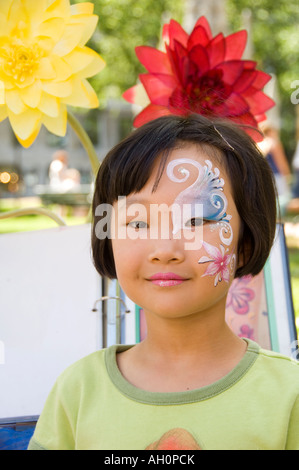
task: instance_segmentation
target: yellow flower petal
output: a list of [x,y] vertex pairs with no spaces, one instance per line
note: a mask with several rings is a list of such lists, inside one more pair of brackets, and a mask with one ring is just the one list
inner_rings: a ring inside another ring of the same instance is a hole
[[83,27],[82,34],[79,43],[82,46],[87,43],[87,42],[91,37],[94,33],[97,26],[98,20],[98,16],[95,15],[91,16],[83,15],[80,15],[72,17],[71,22],[75,24],[79,21]]
[[[26,13],[22,0],[13,0],[7,12],[7,18],[8,22],[13,22],[16,26],[25,16],[26,18]],[[5,0],[1,0],[3,1],[1,3],[5,2]],[[24,26],[25,24],[23,20]]]
[[42,93],[41,101],[40,102],[38,107],[39,109],[42,113],[54,118],[57,118],[59,114],[60,110],[60,100],[57,98],[46,93]]
[[42,119],[42,122],[49,131],[50,132],[54,134],[62,137],[65,136],[67,129],[67,111],[66,106],[61,106],[61,109],[59,114],[58,117],[53,118],[48,116],[44,115]]
[[8,116],[12,127],[16,136],[23,141],[27,141],[32,138],[35,134],[40,125],[41,116],[42,116],[40,111],[27,109],[25,112],[17,115],[8,110]]
[[65,26],[65,20],[62,18],[51,18],[46,21],[45,21],[41,24],[40,25],[37,31],[37,36],[45,37],[49,37],[53,39],[54,43],[58,42],[63,34]]
[[30,18],[31,23],[40,23],[40,20],[47,7],[47,3],[46,0],[23,0],[23,2],[25,9],[27,13]]
[[63,58],[53,55],[51,58],[51,63],[55,71],[56,77],[56,81],[59,82],[63,82],[67,80],[73,75],[73,71],[69,64]]
[[81,3],[73,5],[72,4],[70,9],[72,15],[83,15],[81,14],[88,15],[92,15],[94,11],[94,4],[89,2],[85,2],[87,3]]
[[56,0],[51,2],[51,3],[46,10],[45,15],[46,18],[59,17],[64,18],[68,18],[70,14],[70,4],[69,0]]
[[1,80],[0,83],[0,105],[6,104],[5,103],[5,87],[3,82]]
[[78,77],[81,78],[89,78],[99,73],[104,68],[106,64],[102,57],[97,54],[94,58],[90,65],[85,68],[81,71],[77,73]]
[[37,70],[35,74],[38,79],[44,80],[48,80],[55,79],[56,77],[56,73],[49,58],[45,57],[40,60]]
[[[94,75],[100,71],[101,71],[105,64],[103,60],[96,52],[91,49],[87,47],[78,47],[68,55],[64,56],[64,60],[68,63],[72,70],[74,74],[78,73],[78,72],[83,70],[92,65],[92,68],[96,67],[97,71],[90,76]],[[88,75],[85,76],[88,77]]]
[[75,107],[93,108],[97,108],[99,104],[97,95],[87,80],[80,81],[77,79],[73,81],[73,93],[67,98],[63,100],[64,103]]
[[32,85],[24,89],[20,90],[20,95],[25,105],[31,108],[36,108],[38,107],[41,100],[42,92],[41,84],[38,80]]
[[49,94],[59,98],[64,98],[69,97],[72,93],[73,88],[72,85],[72,80],[67,80],[69,81],[59,82],[52,82],[48,81],[43,83],[43,90]]
[[30,136],[26,139],[21,139],[17,134],[16,137],[17,139],[21,145],[25,148],[29,148],[33,143],[36,139],[39,133],[41,126],[42,125],[38,123],[35,129]]
[[65,28],[63,35],[53,49],[53,54],[55,54],[62,57],[70,53],[80,42],[83,35],[84,29],[84,25],[80,24],[68,24]]
[[97,53],[85,46],[96,28],[98,17],[93,14],[95,5],[91,1],[70,5],[70,0],[0,0],[0,121],[8,117],[18,139],[26,148],[33,143],[43,123],[49,131],[59,135],[65,135],[67,122],[67,104],[91,108],[98,107],[98,99],[96,93],[86,79],[95,75],[103,69],[105,62]]
[[14,0],[1,0],[0,3],[0,14],[7,18],[9,10],[10,10],[11,5]]
[[26,107],[24,103],[21,98],[20,93],[15,89],[11,90],[7,90],[5,94],[6,104],[9,109],[12,113],[17,115],[23,113],[26,109]]

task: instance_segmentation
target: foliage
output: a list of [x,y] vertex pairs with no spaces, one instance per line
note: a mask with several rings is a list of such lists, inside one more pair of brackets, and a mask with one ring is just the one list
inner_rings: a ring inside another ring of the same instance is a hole
[[229,21],[232,29],[235,30],[242,27],[242,10],[249,9],[252,14],[252,30],[254,50],[254,59],[258,61],[260,66],[265,72],[273,73],[277,76],[281,102],[282,139],[289,158],[290,160],[295,150],[295,106],[291,102],[291,95],[294,91],[291,86],[294,81],[299,79],[298,42],[299,6],[298,0],[254,0],[227,0],[227,12]]
[[[95,13],[99,15],[98,29],[90,45],[105,59],[107,66],[98,77],[91,80],[92,85],[96,90],[100,100],[101,107],[105,107],[109,98],[119,98],[125,90],[136,84],[138,75],[145,71],[135,55],[135,47],[141,45],[159,46],[162,24],[168,22],[170,18],[182,22],[186,0],[117,0],[94,0]],[[299,5],[298,0],[255,0],[226,0],[227,6],[227,15],[231,33],[243,28],[242,11],[248,9],[252,12],[252,27],[254,50],[254,58],[258,63],[258,68],[268,73],[275,73],[277,77],[281,101],[282,135],[283,142],[290,160],[295,150],[295,111],[290,99],[293,90],[290,85],[299,78],[298,41],[297,26],[299,22]],[[79,3],[84,0],[72,0],[72,3]]]
[[[91,81],[98,94],[102,108],[104,107],[108,98],[119,98],[126,89],[135,84],[138,76],[144,69],[135,55],[135,47],[139,45],[150,45],[157,48],[161,34],[161,26],[171,18],[181,21],[183,10],[183,0],[128,0],[94,0],[95,8],[95,13],[99,16],[98,31],[94,36],[90,45],[103,57],[106,62],[107,66],[96,79]],[[81,3],[83,0],[73,0],[73,3]]]

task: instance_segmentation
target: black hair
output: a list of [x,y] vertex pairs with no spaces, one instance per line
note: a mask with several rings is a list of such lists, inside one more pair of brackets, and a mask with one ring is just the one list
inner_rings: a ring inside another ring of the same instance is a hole
[[153,192],[159,183],[169,152],[179,145],[193,143],[208,149],[224,167],[231,182],[233,198],[242,223],[238,249],[238,254],[244,258],[244,263],[236,272],[235,277],[241,277],[245,275],[257,275],[263,268],[268,257],[275,237],[277,213],[277,198],[274,178],[271,168],[253,140],[240,126],[229,121],[216,120],[212,121],[198,114],[186,116],[165,116],[151,121],[134,131],[111,150],[102,162],[96,179],[92,209],[93,213],[92,247],[94,264],[98,272],[104,277],[116,278],[116,273],[110,237],[99,239],[96,234],[96,226],[100,219],[96,214],[96,208],[101,204],[113,204],[119,197],[141,191],[149,179],[155,162],[161,157],[160,168]]

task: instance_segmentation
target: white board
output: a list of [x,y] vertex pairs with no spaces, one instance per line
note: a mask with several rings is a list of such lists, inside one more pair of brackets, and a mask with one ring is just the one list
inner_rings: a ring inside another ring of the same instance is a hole
[[57,377],[66,367],[82,357],[100,348],[102,339],[100,312],[91,312],[95,300],[101,297],[101,279],[93,266],[91,258],[90,240],[91,226],[87,224],[73,227],[61,227],[47,230],[0,235],[0,418],[40,415],[45,400]]

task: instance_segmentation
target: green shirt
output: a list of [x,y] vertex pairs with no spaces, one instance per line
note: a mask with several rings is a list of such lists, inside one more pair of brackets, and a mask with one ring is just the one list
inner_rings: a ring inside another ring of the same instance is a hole
[[293,359],[262,349],[254,342],[248,340],[247,352],[239,363],[228,375],[216,382],[200,389],[175,393],[161,393],[147,392],[135,387],[125,380],[117,367],[116,353],[131,346],[115,346],[95,352],[72,365],[59,377],[48,398],[29,446],[29,450],[45,449],[52,450],[99,450],[137,450],[141,449],[188,450],[279,450],[284,449],[299,450],[299,363]]

